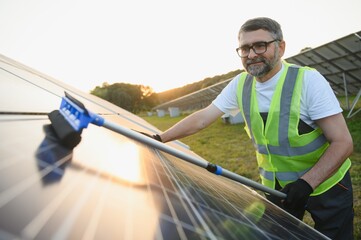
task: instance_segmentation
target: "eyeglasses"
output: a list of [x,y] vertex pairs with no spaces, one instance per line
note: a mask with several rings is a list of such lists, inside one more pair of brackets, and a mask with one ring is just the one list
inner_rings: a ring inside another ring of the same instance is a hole
[[249,54],[251,49],[253,50],[255,54],[262,54],[266,52],[267,50],[268,45],[272,43],[281,40],[276,39],[271,41],[265,42],[256,42],[251,45],[247,45],[239,47],[236,50],[239,57],[243,58],[248,57]]

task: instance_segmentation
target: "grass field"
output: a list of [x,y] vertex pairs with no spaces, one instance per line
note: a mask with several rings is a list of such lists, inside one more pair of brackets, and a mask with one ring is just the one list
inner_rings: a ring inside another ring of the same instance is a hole
[[[254,149],[250,140],[243,129],[245,124],[230,125],[224,124],[220,119],[206,129],[192,136],[186,137],[180,141],[190,146],[193,151],[208,161],[218,164],[224,168],[251,179],[255,181],[259,181]],[[348,126],[353,137],[354,145],[354,152],[351,157],[352,162],[351,173],[351,177],[353,182],[354,196],[354,202],[355,216],[354,227],[355,239],[361,239],[361,179],[360,175],[361,169],[361,113],[358,114],[349,119],[346,119]],[[171,118],[167,116],[160,118],[156,116],[140,116],[144,119],[162,131],[165,130],[186,116],[184,115],[179,117]],[[306,215],[304,221],[308,224],[312,226],[313,222],[309,215]]]

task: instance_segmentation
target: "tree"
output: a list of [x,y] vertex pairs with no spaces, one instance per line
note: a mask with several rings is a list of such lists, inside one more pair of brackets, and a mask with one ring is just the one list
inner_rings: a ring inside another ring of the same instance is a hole
[[129,83],[116,83],[110,85],[105,83],[100,87],[98,86],[90,93],[104,99],[120,107],[133,113],[137,113],[141,111],[145,111],[150,109],[158,103],[158,99],[157,94],[153,92],[152,88],[148,86],[128,84]]

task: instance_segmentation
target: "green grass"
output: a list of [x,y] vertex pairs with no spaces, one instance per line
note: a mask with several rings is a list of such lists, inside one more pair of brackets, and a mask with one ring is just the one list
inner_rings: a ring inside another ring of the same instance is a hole
[[[181,139],[182,142],[190,146],[193,151],[208,161],[219,165],[226,169],[251,179],[255,181],[259,181],[259,179],[254,149],[250,140],[244,130],[244,124],[231,125],[225,124],[220,119],[209,127],[194,135]],[[361,112],[350,119],[346,119],[347,124],[352,135],[354,143],[354,152],[351,157],[352,165],[350,172],[353,183],[354,195],[354,202],[355,216],[354,227],[355,239],[361,239],[361,176],[360,178],[361,166]],[[185,117],[185,115],[174,118],[167,116],[160,118],[156,116],[140,116],[144,119],[159,129],[163,131],[170,127]],[[309,215],[306,215],[304,221],[313,227],[313,222]]]

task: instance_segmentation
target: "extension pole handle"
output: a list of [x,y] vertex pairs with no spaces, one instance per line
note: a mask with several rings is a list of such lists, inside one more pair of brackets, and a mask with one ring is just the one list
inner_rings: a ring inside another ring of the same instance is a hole
[[243,184],[253,188],[270,194],[277,197],[283,198],[283,199],[287,197],[288,196],[284,193],[277,190],[275,190],[257,182],[251,180],[235,173],[225,169],[223,169],[221,175],[228,178],[238,182],[243,183]]
[[[189,162],[208,170],[209,162],[200,159],[185,153],[181,151],[167,145],[154,139],[137,132],[130,129],[105,120],[102,126],[108,129],[121,134],[135,140],[165,152]],[[222,168],[217,174],[233,180],[253,188],[270,194],[282,198],[286,198],[287,196],[285,193],[272,189],[266,186],[239,175],[228,170]]]

